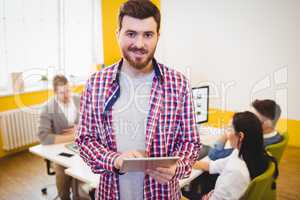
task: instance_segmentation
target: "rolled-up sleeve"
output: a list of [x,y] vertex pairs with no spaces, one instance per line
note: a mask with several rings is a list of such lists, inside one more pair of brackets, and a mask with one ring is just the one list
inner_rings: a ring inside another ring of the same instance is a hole
[[209,173],[212,174],[219,174],[223,171],[224,167],[227,162],[227,160],[230,158],[228,157],[220,159],[214,161],[210,161],[209,166]]
[[180,134],[176,142],[176,150],[173,154],[180,157],[179,163],[178,161],[175,177],[179,179],[186,177],[191,173],[192,167],[196,160],[197,160],[200,149],[200,137],[197,131],[194,112],[194,108],[192,99],[192,95],[190,87],[187,80],[185,83],[185,88],[182,95],[183,99],[180,126]]
[[111,150],[106,146],[99,141],[97,135],[100,134],[99,130],[99,126],[103,126],[101,124],[97,124],[93,107],[93,100],[92,102],[93,96],[92,92],[93,90],[93,77],[87,83],[84,91],[81,97],[80,110],[80,117],[77,137],[76,138],[76,142],[79,147],[80,155],[83,159],[91,168],[94,173],[101,173],[109,171],[110,172],[115,172],[114,164],[115,160],[120,154],[116,152]]

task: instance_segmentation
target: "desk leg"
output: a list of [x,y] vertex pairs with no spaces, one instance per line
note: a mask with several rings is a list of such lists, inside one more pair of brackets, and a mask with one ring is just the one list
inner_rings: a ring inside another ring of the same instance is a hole
[[79,200],[78,184],[78,180],[74,178],[72,180],[72,188],[73,200]]

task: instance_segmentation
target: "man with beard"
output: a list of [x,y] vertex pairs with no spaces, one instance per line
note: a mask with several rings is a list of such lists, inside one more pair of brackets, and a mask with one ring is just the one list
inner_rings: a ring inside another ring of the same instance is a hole
[[[122,199],[130,200],[151,199],[180,199],[179,179],[188,176],[197,157],[200,146],[200,140],[196,128],[189,82],[182,74],[159,63],[153,58],[159,37],[160,23],[160,12],[154,4],[147,0],[129,0],[121,6],[119,14],[119,24],[117,36],[123,58],[119,62],[92,75],[88,81],[81,102],[81,115],[76,142],[80,148],[80,155],[91,168],[94,173],[100,174],[99,186],[96,191],[96,199],[105,199],[109,200]],[[144,172],[131,172],[124,174],[120,171],[124,158],[145,157],[169,157],[176,156],[180,157],[179,161],[173,166],[148,170]]]

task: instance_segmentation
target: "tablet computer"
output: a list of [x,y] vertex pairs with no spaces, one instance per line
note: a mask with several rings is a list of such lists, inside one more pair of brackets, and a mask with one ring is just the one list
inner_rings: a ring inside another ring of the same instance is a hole
[[147,170],[148,169],[154,169],[160,167],[169,167],[175,164],[179,159],[179,157],[151,157],[145,158],[147,157],[143,158],[128,158],[123,160],[123,163],[121,168],[121,172],[143,172]]

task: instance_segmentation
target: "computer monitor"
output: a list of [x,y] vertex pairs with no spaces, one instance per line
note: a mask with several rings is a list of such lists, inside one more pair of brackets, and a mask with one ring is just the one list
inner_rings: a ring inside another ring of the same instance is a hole
[[204,86],[200,87],[193,87],[192,90],[193,99],[195,114],[196,123],[199,124],[206,122],[208,122],[208,118],[209,100],[209,86]]

